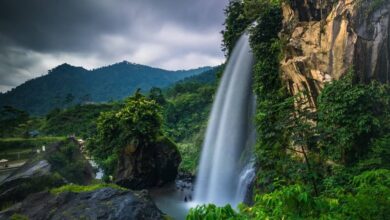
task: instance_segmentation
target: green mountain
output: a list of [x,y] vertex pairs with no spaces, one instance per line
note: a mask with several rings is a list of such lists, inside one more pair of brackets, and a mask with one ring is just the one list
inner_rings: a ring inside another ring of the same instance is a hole
[[0,95],[0,106],[11,106],[28,112],[35,115],[41,115],[46,113],[55,108],[63,108],[72,106],[76,104],[86,103],[103,102],[122,99],[132,94],[139,88],[143,91],[148,91],[153,87],[166,87],[187,77],[198,75],[211,69],[211,67],[205,67],[188,70],[170,71],[143,65],[135,64],[124,61],[112,65],[92,70],[87,70],[81,67],[75,67],[68,64],[63,64],[49,71],[47,75],[30,80],[6,93]]
[[[221,71],[223,67],[219,66],[195,76],[188,77],[164,89],[160,95],[160,100],[164,100],[162,106],[166,117],[165,121],[166,131],[170,138],[178,142],[188,139],[199,132],[201,125],[205,124],[211,105],[212,99],[209,97],[213,96],[216,85],[216,74]],[[73,134],[86,138],[94,134],[96,130],[96,121],[101,112],[105,112],[119,109],[123,107],[123,102],[118,101],[109,103],[76,105],[62,110],[57,109],[52,111],[44,117],[44,121],[43,126],[38,126],[38,130],[47,135],[62,136]],[[21,111],[4,108],[0,113],[4,112],[4,115],[9,115],[8,111],[13,113],[13,117],[8,117],[7,120],[0,117],[0,125],[3,121],[8,126],[0,126],[13,131],[20,123],[26,120]],[[0,130],[0,135],[5,134],[7,130]],[[152,92],[147,96],[152,97]]]

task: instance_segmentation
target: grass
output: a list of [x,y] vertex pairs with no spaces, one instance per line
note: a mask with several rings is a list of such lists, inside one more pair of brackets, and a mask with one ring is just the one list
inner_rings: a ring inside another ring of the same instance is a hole
[[64,192],[72,192],[76,193],[89,192],[104,188],[111,188],[124,191],[127,191],[127,189],[119,186],[115,184],[111,184],[101,183],[102,184],[98,184],[83,186],[74,184],[70,184],[62,186],[58,188],[51,189],[50,192],[53,194],[57,195]]

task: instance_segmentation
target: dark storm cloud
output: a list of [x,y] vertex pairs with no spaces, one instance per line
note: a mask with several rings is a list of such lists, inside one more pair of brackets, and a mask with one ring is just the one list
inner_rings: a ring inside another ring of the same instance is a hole
[[0,92],[8,89],[28,79],[44,73],[47,69],[64,62],[89,68],[97,67],[126,59],[130,61],[171,69],[177,69],[193,67],[201,65],[215,65],[223,61],[223,56],[220,50],[220,32],[223,21],[223,10],[228,0],[116,0],[112,1],[104,0],[2,0],[0,4]]

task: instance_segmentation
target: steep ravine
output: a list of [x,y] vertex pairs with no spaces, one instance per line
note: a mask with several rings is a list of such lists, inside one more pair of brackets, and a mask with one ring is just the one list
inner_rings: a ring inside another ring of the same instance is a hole
[[290,93],[294,95],[304,91],[308,92],[311,106],[316,107],[316,98],[326,82],[338,79],[349,71],[351,66],[358,77],[358,81],[367,82],[374,79],[384,82],[390,82],[390,1],[384,0],[321,0],[291,0],[289,4],[283,4],[283,29],[280,35],[285,42],[284,57],[281,63],[281,67],[283,78],[287,83]]

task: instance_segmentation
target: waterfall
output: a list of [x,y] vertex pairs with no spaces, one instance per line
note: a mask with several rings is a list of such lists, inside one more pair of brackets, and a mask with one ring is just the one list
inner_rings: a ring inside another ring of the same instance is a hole
[[252,77],[253,55],[250,48],[248,35],[244,34],[237,43],[226,67],[213,106],[206,133],[205,139],[201,156],[199,170],[195,186],[194,199],[196,203],[213,203],[219,205],[223,205],[230,204],[235,207],[239,203],[243,201],[250,181],[254,178],[254,164],[252,159],[253,147],[255,140],[255,130],[253,125],[255,106],[255,99],[252,90]]

